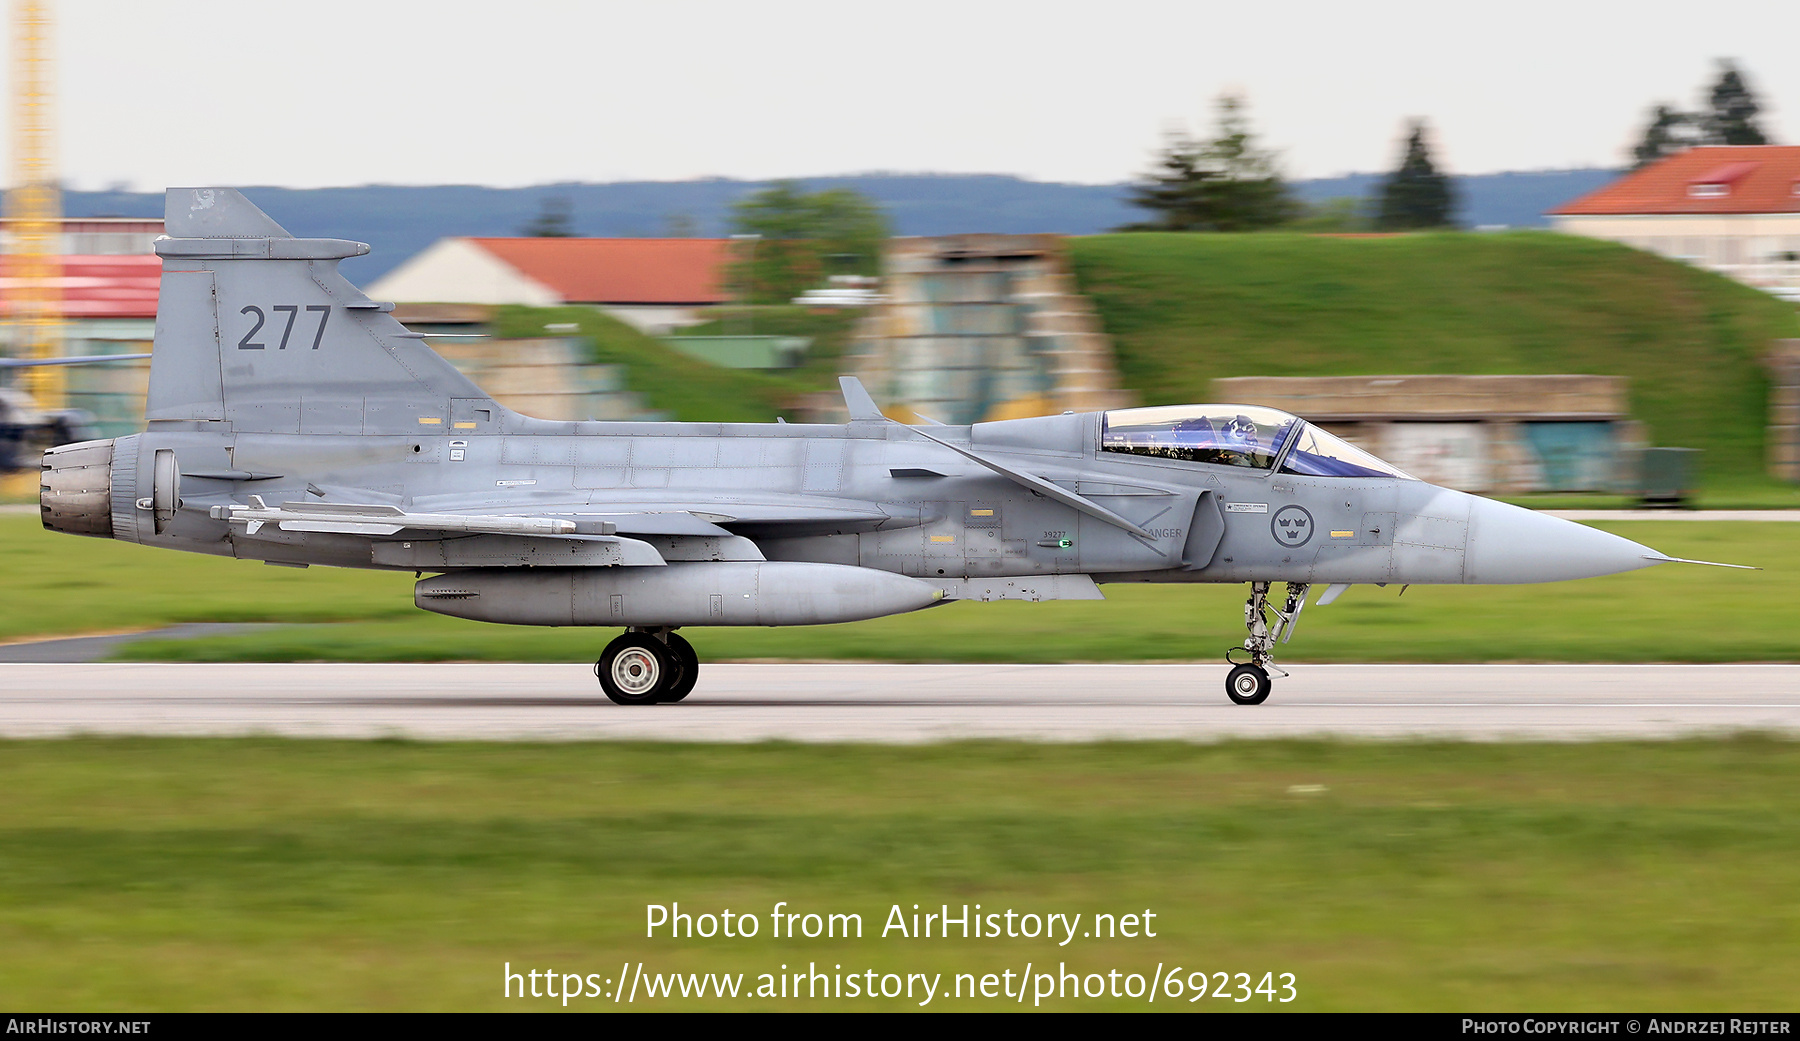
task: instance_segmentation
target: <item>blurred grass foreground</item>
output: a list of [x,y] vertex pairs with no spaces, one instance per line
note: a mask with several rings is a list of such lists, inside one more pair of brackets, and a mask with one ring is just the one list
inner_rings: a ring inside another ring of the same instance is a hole
[[[0,996],[13,1007],[41,1010],[559,1010],[558,1000],[503,997],[503,967],[616,977],[624,961],[654,972],[746,973],[805,969],[943,974],[1048,971],[1150,973],[1154,970],[1294,974],[1296,1001],[1047,1000],[1045,1008],[1571,1011],[1790,1011],[1800,962],[1799,743],[1745,739],[1598,744],[1252,743],[1049,745],[982,743],[910,747],[90,739],[0,743]],[[881,938],[890,907],[1072,913],[1155,913],[1153,938]],[[647,903],[697,914],[728,909],[763,919],[755,939],[645,937]],[[860,913],[863,939],[775,939],[766,918],[780,900],[793,912]],[[916,1008],[915,1000],[646,999],[632,1008]],[[999,1005],[940,996],[931,1009],[980,1010]],[[625,1007],[576,999],[569,1010]]]

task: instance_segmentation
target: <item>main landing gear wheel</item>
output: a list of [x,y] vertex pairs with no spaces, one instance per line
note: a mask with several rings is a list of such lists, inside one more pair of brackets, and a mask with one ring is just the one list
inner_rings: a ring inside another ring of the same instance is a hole
[[666,649],[674,665],[674,670],[667,688],[658,700],[663,703],[677,703],[689,694],[696,684],[699,664],[696,652],[690,643],[673,631],[667,634]]
[[1272,680],[1264,669],[1254,664],[1239,664],[1230,671],[1226,683],[1226,692],[1231,701],[1240,705],[1258,705],[1266,700],[1272,688]]
[[595,674],[608,699],[620,705],[648,705],[658,702],[671,680],[680,678],[676,675],[678,669],[661,640],[645,633],[627,632],[608,644],[595,666]]

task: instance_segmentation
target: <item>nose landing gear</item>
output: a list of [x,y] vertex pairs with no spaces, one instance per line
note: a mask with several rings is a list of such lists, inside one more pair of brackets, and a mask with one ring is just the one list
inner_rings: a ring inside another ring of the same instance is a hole
[[[1226,693],[1232,702],[1242,705],[1256,705],[1265,701],[1272,690],[1271,670],[1282,677],[1288,674],[1273,665],[1273,648],[1278,641],[1284,643],[1289,640],[1298,617],[1305,606],[1309,583],[1287,583],[1285,602],[1283,608],[1271,608],[1268,599],[1271,582],[1252,582],[1250,596],[1245,603],[1245,623],[1249,634],[1242,648],[1250,654],[1250,662],[1238,662],[1231,656],[1239,650],[1235,647],[1227,652],[1227,661],[1234,665],[1226,680]],[[1269,616],[1272,610],[1276,621],[1271,628]]]
[[609,643],[594,667],[595,675],[608,698],[619,705],[641,705],[678,702],[687,696],[696,683],[699,665],[697,655],[690,643],[669,628],[633,628]]

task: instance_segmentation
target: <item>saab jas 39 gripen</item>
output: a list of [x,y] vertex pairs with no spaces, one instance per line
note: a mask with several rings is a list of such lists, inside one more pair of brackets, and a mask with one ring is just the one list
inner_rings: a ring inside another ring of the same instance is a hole
[[522,416],[497,403],[338,273],[339,261],[369,251],[357,241],[295,238],[233,189],[169,189],[145,432],[53,448],[42,459],[41,519],[56,531],[295,566],[319,565],[417,571],[416,605],[460,618],[525,625],[621,627],[594,667],[605,694],[622,705],[680,701],[695,687],[699,660],[678,627],[799,625],[855,621],[969,600],[1101,599],[1096,582],[1248,582],[1245,644],[1228,652],[1227,695],[1238,704],[1260,704],[1270,692],[1275,644],[1289,637],[1314,584],[1326,605],[1354,583],[1542,583],[1628,571],[1675,559],[1603,531],[1423,482],[1294,415],[1250,405],[1174,405],[947,426],[915,427],[887,419],[856,379],[841,380],[850,419],[845,425],[550,421]]

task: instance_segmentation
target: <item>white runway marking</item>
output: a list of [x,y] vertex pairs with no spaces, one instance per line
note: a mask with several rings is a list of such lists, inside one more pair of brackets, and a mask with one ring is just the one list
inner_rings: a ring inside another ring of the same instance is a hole
[[625,708],[605,700],[586,665],[482,664],[20,664],[0,666],[0,737],[74,734],[272,734],[293,736],[540,740],[596,739],[861,741],[899,743],[974,738],[1061,740],[1333,736],[1561,740],[1669,737],[1755,729],[1800,735],[1800,665],[1292,665],[1264,706],[1236,707],[1224,697],[1225,665],[1105,665],[705,664],[698,689],[683,704]]

